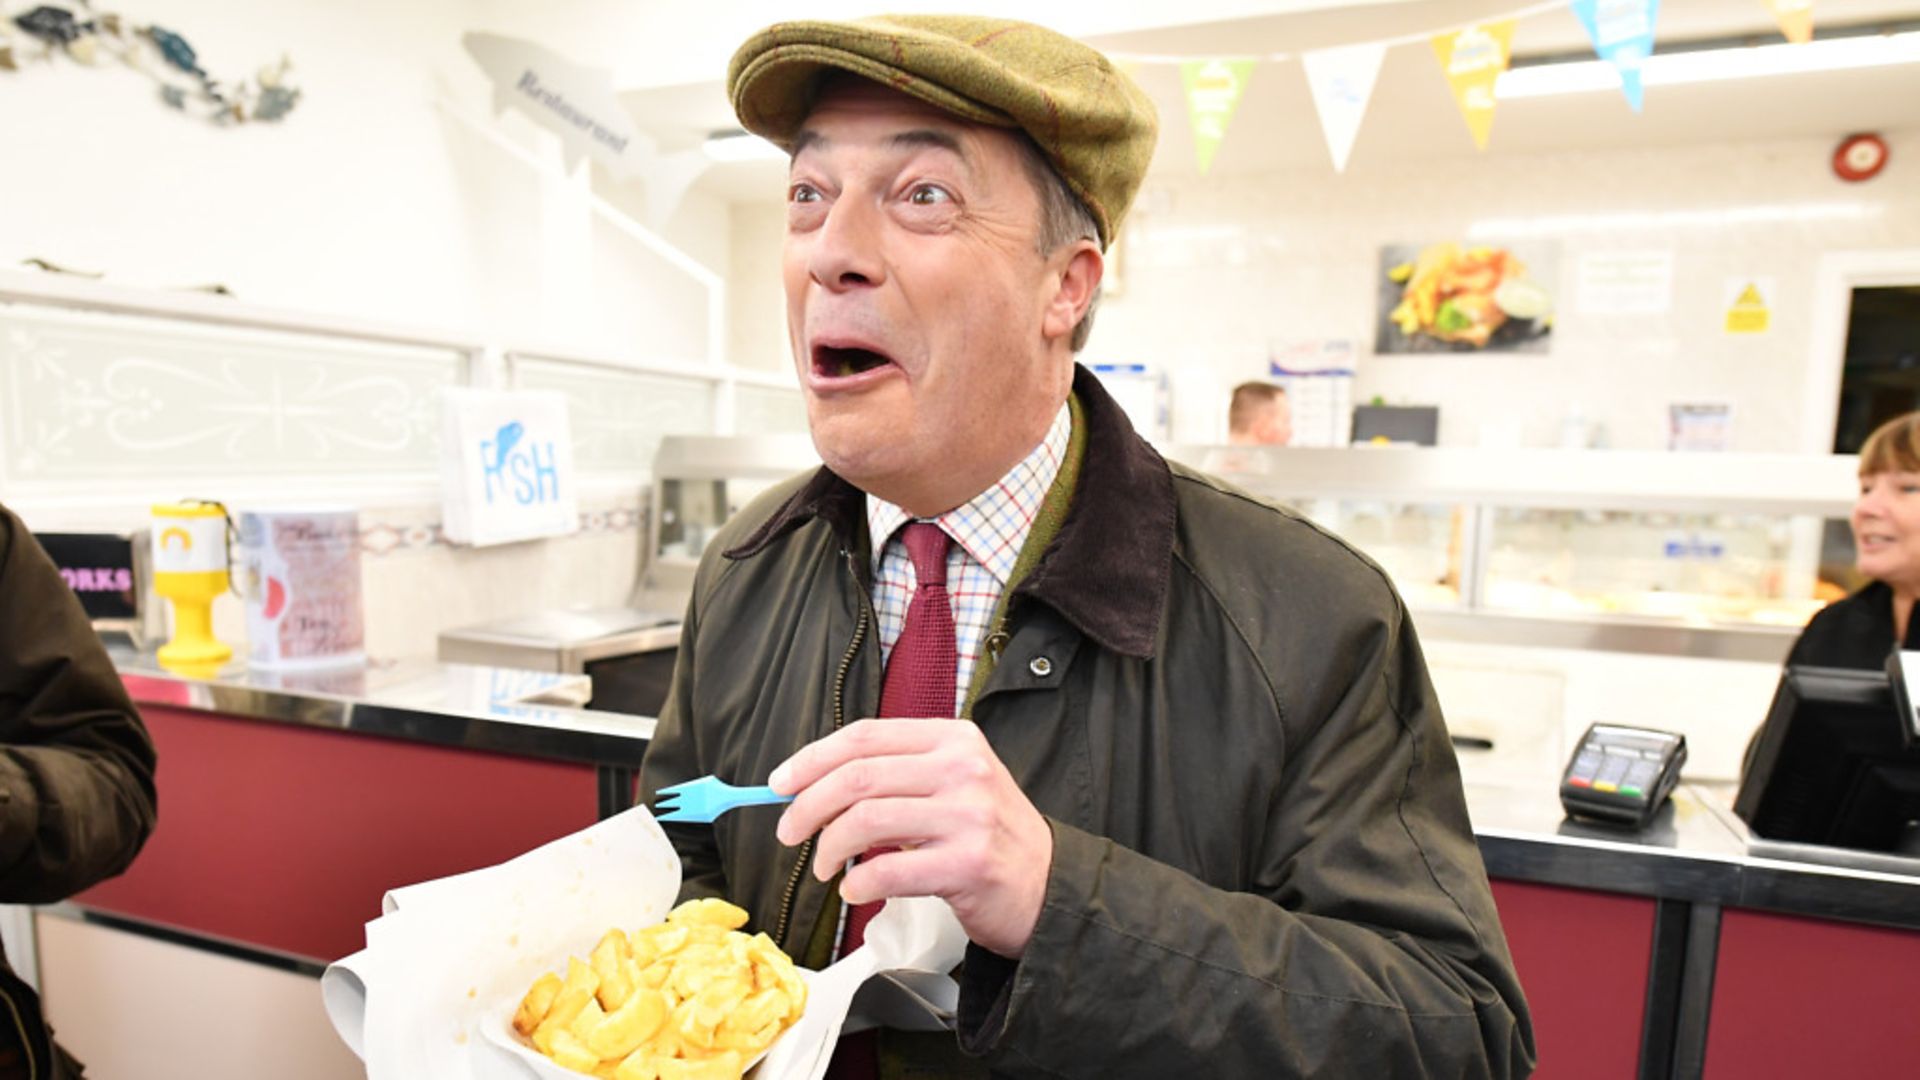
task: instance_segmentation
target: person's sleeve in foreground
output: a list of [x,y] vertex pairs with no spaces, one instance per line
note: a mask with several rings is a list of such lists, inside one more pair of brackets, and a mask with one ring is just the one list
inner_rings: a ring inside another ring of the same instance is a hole
[[152,830],[156,819],[154,747],[110,660],[79,603],[51,561],[16,516],[0,508],[0,901],[39,903],[61,899],[126,869]]

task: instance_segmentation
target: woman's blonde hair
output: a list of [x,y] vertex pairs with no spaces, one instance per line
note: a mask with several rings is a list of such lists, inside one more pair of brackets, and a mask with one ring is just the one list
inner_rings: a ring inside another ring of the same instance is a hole
[[1899,416],[1882,424],[1867,438],[1859,453],[1859,475],[1866,476],[1893,471],[1920,473],[1920,410]]

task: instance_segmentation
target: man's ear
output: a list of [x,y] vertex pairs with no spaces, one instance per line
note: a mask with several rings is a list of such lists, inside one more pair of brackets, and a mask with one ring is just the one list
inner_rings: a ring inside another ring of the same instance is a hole
[[1058,268],[1048,279],[1055,289],[1048,301],[1043,322],[1043,336],[1049,340],[1068,336],[1080,322],[1093,302],[1104,273],[1104,260],[1096,244],[1090,240],[1081,240],[1052,258]]

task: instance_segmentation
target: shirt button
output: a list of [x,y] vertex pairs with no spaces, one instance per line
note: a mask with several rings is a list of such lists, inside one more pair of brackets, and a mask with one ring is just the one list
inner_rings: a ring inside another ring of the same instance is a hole
[[1032,659],[1029,664],[1029,670],[1035,677],[1048,677],[1054,669],[1050,659],[1044,656],[1040,656]]

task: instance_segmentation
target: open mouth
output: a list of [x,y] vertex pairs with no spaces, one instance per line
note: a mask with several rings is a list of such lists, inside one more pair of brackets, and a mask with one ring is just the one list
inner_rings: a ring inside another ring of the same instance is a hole
[[816,345],[813,351],[813,367],[816,374],[830,378],[850,377],[868,372],[893,363],[889,357],[879,352],[861,347],[839,347]]

